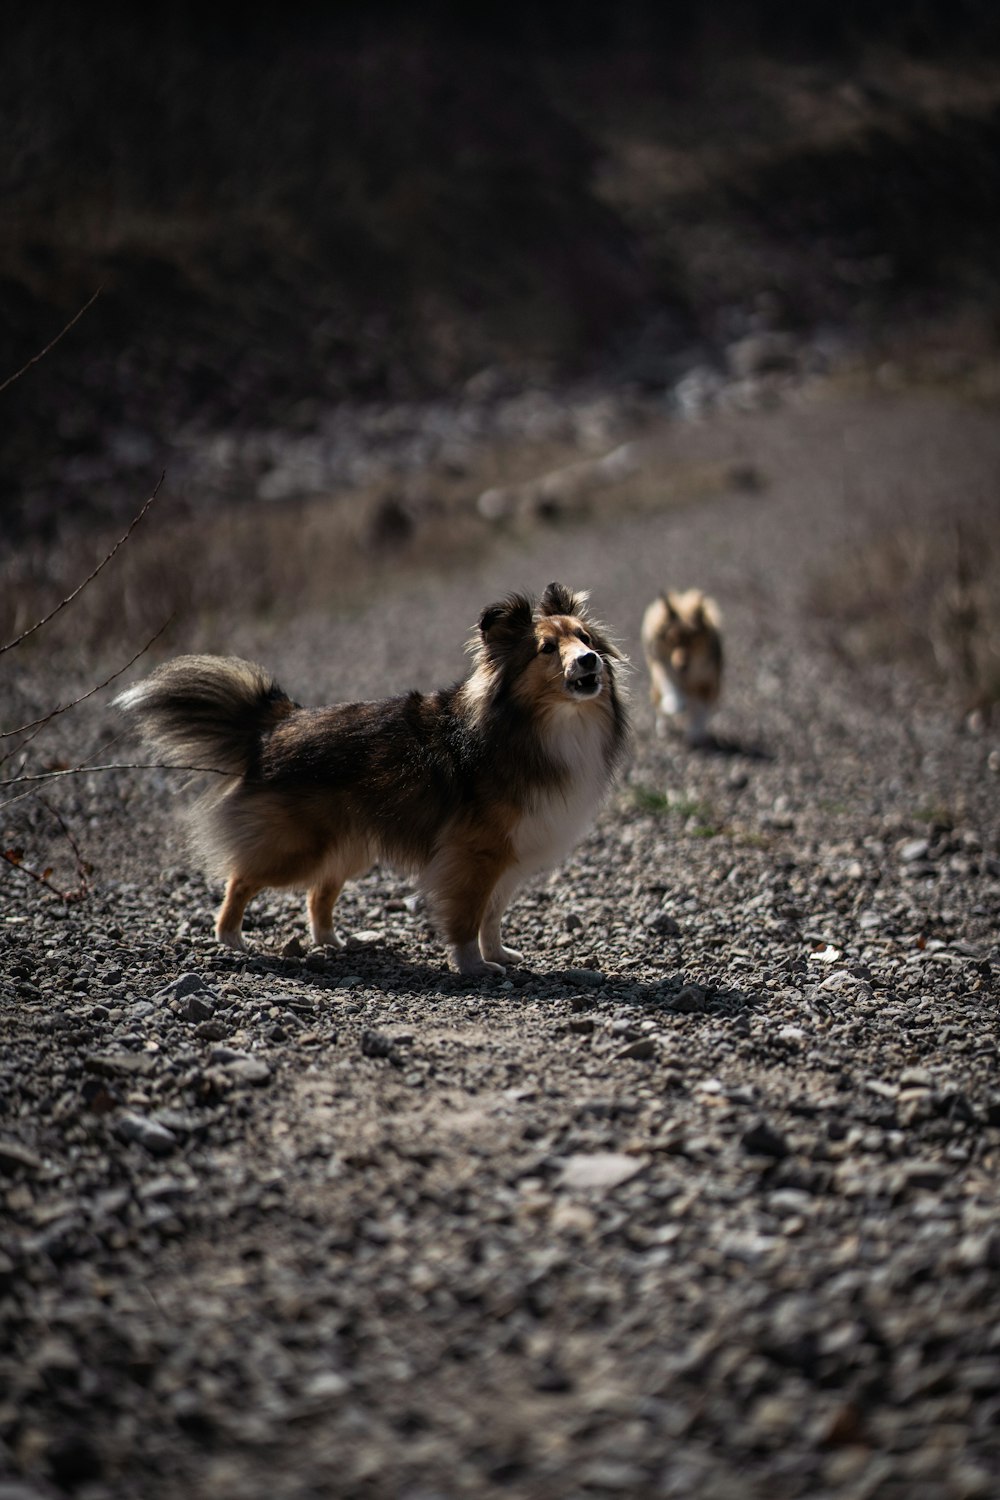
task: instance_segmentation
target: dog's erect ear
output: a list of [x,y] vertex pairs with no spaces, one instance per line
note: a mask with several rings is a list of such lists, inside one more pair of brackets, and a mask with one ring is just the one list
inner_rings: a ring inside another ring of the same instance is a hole
[[540,601],[540,612],[544,615],[569,615],[578,616],[582,614],[587,596],[583,594],[575,595],[561,584],[553,581],[547,587]]
[[479,628],[484,641],[518,636],[531,629],[533,619],[531,601],[522,595],[510,595],[505,599],[489,606],[483,612],[479,621]]

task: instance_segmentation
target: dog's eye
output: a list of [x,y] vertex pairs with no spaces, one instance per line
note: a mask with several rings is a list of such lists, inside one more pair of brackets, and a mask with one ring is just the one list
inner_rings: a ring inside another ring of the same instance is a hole
[[546,639],[541,644],[539,649],[541,654],[550,654],[556,650],[556,642],[552,639]]
[[590,636],[584,630],[576,630],[576,635],[585,645],[590,646],[593,644]]

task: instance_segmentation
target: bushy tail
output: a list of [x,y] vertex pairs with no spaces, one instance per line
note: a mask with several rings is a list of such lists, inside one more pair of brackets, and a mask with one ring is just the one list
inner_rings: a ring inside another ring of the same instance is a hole
[[116,705],[135,718],[145,739],[167,763],[240,776],[251,770],[258,759],[261,736],[293,711],[295,705],[262,667],[237,658],[190,654],[165,663],[145,679],[127,689],[115,701]]

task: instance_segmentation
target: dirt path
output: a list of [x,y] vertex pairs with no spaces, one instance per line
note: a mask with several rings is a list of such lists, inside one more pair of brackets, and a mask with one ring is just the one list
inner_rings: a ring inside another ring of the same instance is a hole
[[959,731],[954,710],[889,661],[851,668],[811,609],[816,576],[858,554],[870,534],[996,494],[1000,433],[992,416],[933,397],[833,401],[651,434],[643,455],[650,472],[756,471],[758,488],[725,484],[696,505],[541,532],[529,551],[507,542],[460,577],[394,588],[350,618],[306,618],[281,633],[235,619],[217,648],[260,656],[306,702],[431,685],[463,671],[462,637],[484,603],[513,587],[582,586],[637,662],[640,611],[661,584],[704,585],[723,603],[729,673],[717,727],[728,753],[697,755],[653,739],[642,672],[634,673],[636,755],[623,787],[558,877],[519,898],[509,922],[526,964],[498,984],[452,977],[404,882],[376,872],[344,897],[345,954],[280,957],[303,920],[291,898],[261,900],[247,959],[217,950],[208,937],[215,892],[185,866],[166,785],[106,778],[73,793],[100,865],[93,899],[64,913],[9,876],[0,928],[0,1494],[14,1496],[167,1497],[635,1497],[989,1497],[1000,1479],[997,966],[1000,860],[998,736]]

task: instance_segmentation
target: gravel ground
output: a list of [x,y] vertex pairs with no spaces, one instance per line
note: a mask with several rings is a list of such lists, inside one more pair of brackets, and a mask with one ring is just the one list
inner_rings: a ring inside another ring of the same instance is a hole
[[[349,1497],[426,1500],[465,1496],[984,1500],[1000,1486],[998,946],[1000,737],[960,725],[953,706],[888,662],[852,668],[810,609],[810,580],[881,525],[996,494],[1000,438],[994,418],[938,398],[834,399],[651,433],[646,461],[752,463],[765,482],[659,515],[619,516],[541,533],[532,551],[505,541],[464,575],[389,590],[351,618],[305,617],[284,634],[234,615],[218,648],[262,657],[304,701],[430,686],[462,671],[462,640],[482,604],[512,587],[582,586],[637,662],[641,609],[661,584],[710,588],[725,612],[728,673],[712,754],[654,739],[642,672],[633,674],[636,755],[620,789],[565,867],[516,901],[507,925],[526,962],[501,982],[452,976],[405,882],[376,871],[343,897],[344,953],[309,952],[298,900],[273,894],[251,908],[246,957],[216,948],[209,931],[218,892],[187,867],[173,814],[177,792],[156,773],[76,778],[61,807],[96,866],[88,899],[65,907],[8,871],[0,939],[0,1498]],[[98,734],[113,715],[90,703],[78,717]]]

